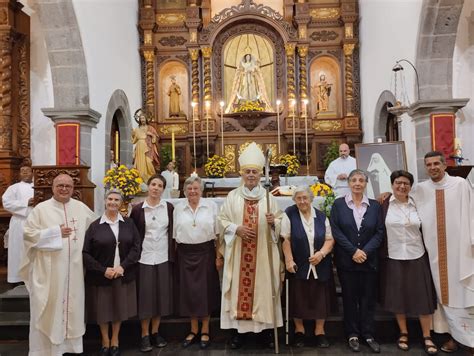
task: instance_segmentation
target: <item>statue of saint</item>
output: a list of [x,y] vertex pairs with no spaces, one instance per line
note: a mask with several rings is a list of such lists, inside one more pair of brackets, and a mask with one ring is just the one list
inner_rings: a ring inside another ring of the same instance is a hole
[[326,79],[326,75],[324,73],[320,73],[320,81],[317,85],[317,111],[320,112],[325,112],[329,110],[329,97],[331,93],[332,84],[327,83]]
[[181,88],[180,87],[176,82],[176,78],[173,74],[173,76],[171,76],[171,84],[169,88],[168,89],[167,95],[169,96],[169,117],[178,117],[182,116],[180,105]]
[[249,53],[244,55],[237,68],[233,81],[230,99],[227,107],[225,111],[226,113],[239,112],[239,106],[245,103],[251,102],[263,108],[263,111],[269,112],[273,112],[272,106],[267,94],[263,77],[261,72],[259,60]]
[[134,168],[136,168],[140,174],[145,183],[150,177],[156,173],[155,167],[159,168],[160,164],[158,150],[157,151],[158,134],[153,126],[148,125],[149,121],[146,114],[142,109],[139,109],[135,112],[134,117],[139,126],[132,131],[132,143],[135,144],[134,153]]

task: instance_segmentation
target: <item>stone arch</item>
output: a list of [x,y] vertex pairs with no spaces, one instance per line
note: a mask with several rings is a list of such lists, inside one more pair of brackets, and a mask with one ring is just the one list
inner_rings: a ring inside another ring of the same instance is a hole
[[55,108],[89,108],[89,89],[86,63],[81,36],[73,4],[71,1],[61,1],[37,0],[33,6],[37,12],[44,34],[45,41],[51,68]]
[[107,111],[105,117],[105,131],[104,133],[105,137],[104,142],[105,156],[104,174],[110,167],[108,159],[110,155],[110,133],[114,116],[117,115],[120,133],[120,148],[121,164],[124,164],[130,167],[133,162],[133,146],[130,140],[132,129],[132,123],[131,125],[132,116],[127,96],[123,90],[117,88],[111,96],[107,107]]
[[385,134],[388,120],[390,114],[387,109],[396,105],[396,97],[391,91],[385,90],[380,95],[375,108],[374,117],[374,131],[373,133],[374,141],[378,138],[385,138]]
[[418,39],[416,66],[418,68],[420,80],[420,95],[422,100],[437,99],[448,99],[452,98],[452,86],[453,54],[456,40],[458,25],[463,5],[465,0],[424,0],[420,17],[421,18]]

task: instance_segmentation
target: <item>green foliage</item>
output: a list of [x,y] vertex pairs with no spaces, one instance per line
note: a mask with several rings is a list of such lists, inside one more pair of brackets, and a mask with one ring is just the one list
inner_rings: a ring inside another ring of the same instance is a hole
[[[160,150],[160,169],[162,170],[166,170],[166,168],[169,162],[172,161],[172,149],[171,144],[162,144]],[[180,161],[178,157],[176,157],[175,160],[176,161],[175,170],[178,171],[178,166],[179,168]]]
[[330,145],[329,145],[325,154],[323,158],[323,162],[326,169],[327,168],[331,162],[339,157],[339,144],[337,141],[333,140]]

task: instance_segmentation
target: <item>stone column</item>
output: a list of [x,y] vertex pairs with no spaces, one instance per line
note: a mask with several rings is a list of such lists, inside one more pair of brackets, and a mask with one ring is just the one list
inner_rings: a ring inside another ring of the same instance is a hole
[[[92,139],[91,141],[92,128],[95,128],[101,116],[98,112],[89,108],[85,109],[70,108],[69,109],[46,108],[42,110],[45,116],[49,117],[54,123],[56,130],[56,149],[57,153],[56,164],[62,164],[61,159],[67,159],[72,166],[71,158],[76,158],[75,165],[84,165],[91,166],[92,162]],[[64,126],[77,127],[78,136],[70,131],[68,132],[57,129]],[[73,137],[75,141],[71,140]]]
[[353,89],[353,52],[355,47],[355,43],[346,43],[343,47],[345,59],[345,86],[346,108],[346,116],[354,116]]
[[439,114],[452,115],[454,121],[456,112],[465,106],[469,100],[469,99],[464,98],[462,99],[429,100],[418,101],[411,105],[408,112],[415,124],[416,146],[417,168],[419,180],[425,180],[428,178],[424,166],[424,155],[433,149],[433,138],[431,130],[431,114]]

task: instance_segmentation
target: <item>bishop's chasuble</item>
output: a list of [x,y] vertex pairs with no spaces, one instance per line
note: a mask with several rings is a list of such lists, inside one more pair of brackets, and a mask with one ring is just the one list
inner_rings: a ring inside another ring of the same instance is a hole
[[413,191],[413,195],[422,224],[423,236],[428,254],[434,283],[438,298],[439,307],[434,316],[434,328],[436,332],[450,332],[454,339],[469,347],[474,347],[474,196],[471,188],[465,179],[458,177],[452,177],[447,174],[439,183],[428,180],[417,185]]
[[[52,198],[37,205],[32,211],[27,219],[24,229],[25,251],[20,272],[22,276],[30,295],[30,349],[29,355],[60,355],[67,352],[82,353],[82,337],[85,332],[84,311],[84,278],[82,252],[85,231],[95,217],[93,212],[82,202],[72,199],[64,204]],[[73,229],[72,234],[67,238],[62,238],[60,227],[63,224]]]
[[[221,245],[224,249],[224,264],[222,288],[221,323],[221,329],[237,329],[239,333],[250,332],[258,333],[265,329],[273,329],[273,320],[271,278],[273,278],[276,291],[275,305],[277,326],[283,326],[281,310],[280,293],[280,273],[283,267],[280,256],[279,243],[278,239],[281,219],[281,213],[274,198],[270,194],[270,210],[275,216],[275,229],[272,233],[271,251],[273,264],[273,271],[270,267],[267,245],[267,230],[269,226],[266,221],[265,213],[267,212],[266,191],[261,186],[257,186],[251,191],[241,185],[229,193],[219,214],[220,236],[224,240]],[[256,241],[246,242],[236,235],[236,230],[239,225],[248,226],[257,232]]]

